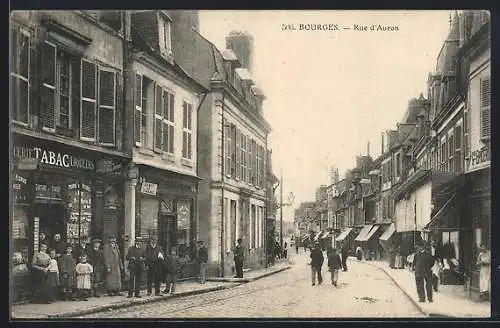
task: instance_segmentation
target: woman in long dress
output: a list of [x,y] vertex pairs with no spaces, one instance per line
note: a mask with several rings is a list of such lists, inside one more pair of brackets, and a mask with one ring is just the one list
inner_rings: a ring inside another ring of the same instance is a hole
[[479,276],[479,284],[481,296],[483,298],[488,296],[490,290],[491,278],[491,252],[486,249],[485,245],[480,245],[480,253],[478,254],[477,263],[480,269]]
[[121,274],[123,269],[123,264],[121,258],[120,252],[115,237],[110,237],[109,243],[105,244],[103,247],[103,253],[105,269],[106,283],[106,288],[108,295],[113,296],[122,295],[120,293],[122,286],[121,278]]
[[39,251],[34,254],[32,261],[32,283],[34,295],[35,300],[42,303],[49,303],[50,301],[49,296],[50,298],[47,282],[48,269],[49,267],[51,258],[47,252],[47,244],[39,244]]

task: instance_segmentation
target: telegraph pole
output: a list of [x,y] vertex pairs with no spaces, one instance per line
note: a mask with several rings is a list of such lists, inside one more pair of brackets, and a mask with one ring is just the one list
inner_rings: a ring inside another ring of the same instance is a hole
[[282,250],[283,248],[283,169],[281,169],[280,188],[280,244]]

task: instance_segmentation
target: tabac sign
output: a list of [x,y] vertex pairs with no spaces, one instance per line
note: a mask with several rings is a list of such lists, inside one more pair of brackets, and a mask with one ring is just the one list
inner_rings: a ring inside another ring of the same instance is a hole
[[94,170],[95,164],[93,160],[78,157],[72,154],[64,153],[41,148],[42,147],[29,147],[13,146],[13,158],[18,160],[31,159],[36,159],[39,163],[53,166],[68,168],[73,168],[87,170]]
[[472,151],[469,158],[465,162],[465,168],[466,172],[476,171],[490,166],[491,151],[489,146],[485,146],[480,149]]

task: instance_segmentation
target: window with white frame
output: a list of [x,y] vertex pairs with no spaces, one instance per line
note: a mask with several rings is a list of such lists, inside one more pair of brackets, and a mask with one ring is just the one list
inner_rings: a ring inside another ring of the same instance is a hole
[[445,166],[447,162],[446,159],[446,137],[441,138],[440,149],[439,159],[440,157],[439,164],[439,169],[440,171],[444,171],[446,170]]
[[191,160],[192,158],[192,117],[193,115],[192,104],[185,101],[183,103],[183,147],[182,154],[183,158]]
[[231,165],[231,169],[230,171],[231,177],[236,178],[236,173],[237,167],[236,169],[237,163],[237,150],[236,143],[237,145],[236,134],[236,126],[233,124],[231,124],[230,129],[231,142],[230,145]]
[[238,180],[241,178],[241,134],[240,130],[236,127],[235,128],[235,135],[234,133],[235,139],[235,179]]
[[229,177],[231,176],[231,124],[225,119],[223,124],[224,134],[224,156],[223,161],[224,159],[224,174]]
[[170,19],[166,14],[162,13],[159,16],[159,38],[160,38],[159,42],[162,55],[167,56],[172,54],[171,41],[171,32],[172,34],[171,21]]
[[452,127],[448,133],[448,159],[447,169],[450,173],[455,171],[454,164],[455,145],[454,144],[454,130]]
[[469,120],[469,112],[467,108],[465,109],[464,110],[463,131],[463,138],[464,136],[463,145],[465,157],[468,157],[470,149],[469,144],[469,133],[470,129]]
[[460,173],[462,172],[463,168],[463,155],[462,150],[463,152],[462,141],[462,124],[460,123],[455,126],[454,132],[455,152],[454,158],[455,160],[454,169],[455,167],[455,172]]
[[136,146],[142,146],[142,144],[145,144],[145,138],[146,134],[143,128],[143,77],[140,73],[136,73],[135,78],[135,109],[134,114],[135,112],[134,119],[134,141]]
[[29,122],[30,86],[30,34],[26,31],[18,27],[13,27],[11,37],[11,70],[10,74],[11,82],[11,98],[12,118],[14,122],[21,123],[27,125]]
[[115,144],[115,122],[116,100],[116,72],[108,68],[102,67],[91,61],[82,58],[81,63],[81,100],[80,123],[80,138],[85,141],[97,141],[100,145],[111,146]]
[[246,148],[247,142],[247,137],[243,134],[241,134],[241,180],[245,182],[247,182],[247,156],[247,146]]
[[175,96],[171,91],[156,84],[155,91],[155,102],[154,139],[154,151],[172,154],[174,153],[174,137],[175,119],[174,115],[175,107]]
[[248,183],[253,184],[253,150],[252,146],[253,144],[253,140],[250,138],[248,138],[247,141],[247,168],[248,172],[247,173],[248,179]]
[[490,77],[480,78],[480,133],[481,139],[489,139],[491,131],[490,120],[490,112],[491,94]]

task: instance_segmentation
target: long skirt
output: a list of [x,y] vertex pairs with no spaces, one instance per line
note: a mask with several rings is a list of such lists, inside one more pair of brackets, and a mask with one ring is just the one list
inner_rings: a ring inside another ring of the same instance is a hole
[[491,277],[491,270],[490,266],[482,266],[480,269],[479,278],[480,293],[486,293],[490,291]]

